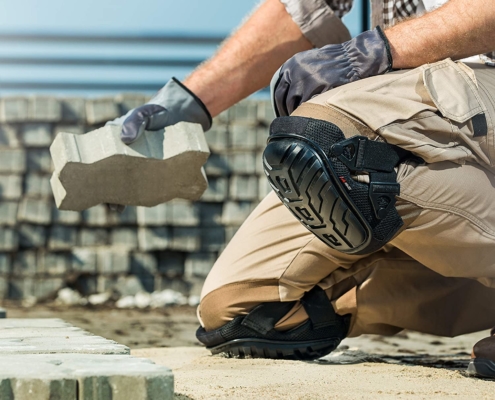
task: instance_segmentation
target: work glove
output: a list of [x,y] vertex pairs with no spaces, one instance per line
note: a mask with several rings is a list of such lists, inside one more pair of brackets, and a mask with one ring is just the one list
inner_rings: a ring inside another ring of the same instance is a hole
[[[200,99],[180,82],[176,78],[172,78],[149,102],[144,105],[131,110],[127,114],[107,123],[106,125],[122,125],[121,140],[126,144],[130,144],[137,140],[145,130],[155,131],[182,121],[202,124],[201,125],[204,131],[210,129],[212,123],[212,119],[210,114],[206,107]],[[125,205],[107,204],[110,209],[121,213],[125,210]]]
[[317,95],[336,87],[371,76],[378,75],[388,72],[392,69],[392,57],[388,41],[382,29],[378,27],[371,31],[367,31],[342,44],[327,45],[321,48],[302,52],[297,54],[284,63],[272,80],[271,89],[273,106],[277,116],[288,116],[302,103]]
[[122,125],[121,139],[125,144],[130,144],[137,140],[145,130],[155,131],[182,121],[202,124],[201,125],[204,131],[210,129],[212,122],[211,116],[203,102],[179,81],[173,77],[149,102],[144,105],[131,110],[125,115],[112,121],[107,122],[107,125]]

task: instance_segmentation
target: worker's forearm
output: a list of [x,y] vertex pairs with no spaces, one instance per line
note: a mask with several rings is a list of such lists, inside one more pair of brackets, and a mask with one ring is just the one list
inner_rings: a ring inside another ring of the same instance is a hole
[[429,62],[434,62],[448,57],[458,59],[491,51],[495,49],[495,8],[493,0],[450,0],[447,4],[432,12],[399,24],[385,31],[391,47],[394,68],[413,68]]
[[268,0],[259,7],[240,29],[225,42],[213,58],[204,63],[185,80],[184,84],[200,98],[213,116],[218,114],[245,97],[268,85],[273,74],[287,59],[298,52],[312,48],[311,44],[303,35],[300,29],[292,19],[279,0]]

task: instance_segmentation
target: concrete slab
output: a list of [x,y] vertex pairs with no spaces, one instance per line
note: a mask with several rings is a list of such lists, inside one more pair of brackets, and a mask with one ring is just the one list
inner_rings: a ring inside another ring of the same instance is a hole
[[88,332],[73,326],[59,319],[35,319],[31,320],[19,319],[6,319],[0,321],[0,355],[13,354],[61,354],[65,353],[98,354],[129,354],[129,348],[116,342],[94,335]]
[[209,149],[200,125],[182,122],[161,131],[146,132],[135,142],[129,146],[122,143],[119,137],[121,126],[107,126],[83,135],[77,135],[69,133],[59,133],[50,148],[55,168],[51,181],[57,207],[64,210],[80,211],[101,203],[109,203],[151,207],[175,198],[198,200],[207,188],[207,182],[203,167],[209,155]]
[[166,400],[173,399],[174,393],[173,375],[169,368],[157,365],[147,359],[130,357],[128,348],[73,326],[59,319],[9,319],[0,321],[0,399],[5,400],[31,399],[42,400],[65,399],[96,400]]

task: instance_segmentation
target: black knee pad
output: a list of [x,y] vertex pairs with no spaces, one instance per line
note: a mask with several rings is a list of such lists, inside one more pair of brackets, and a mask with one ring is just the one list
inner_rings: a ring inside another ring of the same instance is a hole
[[[329,246],[341,252],[351,254],[369,254],[379,249],[394,237],[404,223],[395,208],[396,196],[400,194],[400,186],[396,181],[395,167],[412,155],[401,148],[382,142],[372,141],[363,136],[357,136],[347,139],[338,126],[325,121],[301,117],[280,117],[272,122],[267,146],[264,152],[263,159],[265,173],[273,190],[297,219],[308,229]],[[351,176],[357,173],[369,174],[370,185],[355,181]]]
[[347,334],[350,321],[350,315],[342,316],[336,314],[331,303],[322,289],[317,286],[305,295],[301,301],[309,317],[308,321],[299,326],[286,331],[278,331],[274,329],[275,324],[290,311],[296,302],[273,302],[260,304],[245,316],[239,316],[220,328],[212,331],[207,332],[201,327],[197,330],[196,337],[214,354],[222,353],[232,357],[241,357],[284,359],[315,359],[323,356],[333,351]]

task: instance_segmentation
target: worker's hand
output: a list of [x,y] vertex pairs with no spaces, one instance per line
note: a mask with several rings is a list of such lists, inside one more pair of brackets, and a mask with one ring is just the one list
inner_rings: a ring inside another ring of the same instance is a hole
[[336,87],[368,77],[385,73],[392,69],[392,58],[387,38],[378,26],[375,30],[365,32],[345,43],[329,45],[297,54],[284,63],[272,80],[271,90],[275,113],[279,116],[288,116],[302,103],[317,95]]
[[172,78],[149,102],[144,105],[129,111],[126,115],[109,122],[106,125],[122,125],[121,139],[124,143],[129,144],[137,140],[144,130],[159,130],[167,126],[175,124],[181,121],[196,123],[201,124],[205,132],[211,127],[212,120],[210,113],[200,99],[196,96],[180,82],[176,79]]

